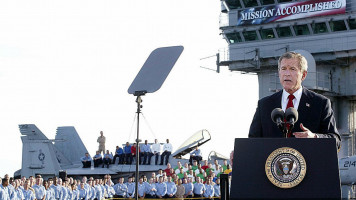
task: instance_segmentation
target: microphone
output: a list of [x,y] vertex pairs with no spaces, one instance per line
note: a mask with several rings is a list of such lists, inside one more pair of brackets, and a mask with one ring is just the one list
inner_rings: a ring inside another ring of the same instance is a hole
[[294,126],[294,124],[298,119],[298,111],[293,107],[291,107],[286,110],[285,115],[286,123],[290,125],[289,128],[289,130],[292,130]]
[[285,113],[285,116],[286,122],[292,125],[293,124],[294,126],[294,124],[298,119],[298,111],[293,107],[291,107],[287,109]]
[[273,122],[276,123],[279,128],[283,133],[284,135],[285,133],[284,122],[283,122],[285,114],[283,110],[280,108],[275,108],[271,113],[271,117]]

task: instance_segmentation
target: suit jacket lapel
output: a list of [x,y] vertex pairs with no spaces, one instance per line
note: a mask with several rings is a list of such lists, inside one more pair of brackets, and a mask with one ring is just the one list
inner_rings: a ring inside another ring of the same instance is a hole
[[272,106],[273,110],[275,108],[282,108],[281,101],[283,90],[280,91],[276,94],[278,95],[275,95],[273,100],[272,102]]
[[309,121],[308,116],[310,116],[311,109],[312,103],[309,95],[309,91],[304,87],[303,88],[301,99],[298,108],[298,118],[299,118],[296,124],[298,126],[295,126],[295,131],[298,130],[300,130],[300,122],[305,122]]

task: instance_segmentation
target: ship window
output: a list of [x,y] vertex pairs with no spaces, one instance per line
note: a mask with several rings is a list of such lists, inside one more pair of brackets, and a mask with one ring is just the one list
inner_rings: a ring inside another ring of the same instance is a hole
[[323,22],[321,23],[316,23],[312,24],[313,33],[315,34],[324,33],[328,32],[326,24]]
[[257,0],[243,0],[245,7],[253,7],[258,6]]
[[262,5],[274,4],[275,3],[274,0],[260,0]]
[[268,39],[275,38],[275,36],[272,28],[268,29],[264,29],[260,30],[260,34],[262,39],[265,40],[263,39]]
[[291,2],[293,0],[278,0],[279,3],[287,2]]
[[354,19],[350,19],[348,20],[350,29],[356,29],[356,18]]
[[291,37],[292,35],[292,33],[289,26],[285,27],[279,27],[275,30],[277,30],[277,33],[280,38],[287,37]]
[[339,31],[343,31],[347,30],[346,25],[345,26],[344,20],[340,20],[336,21],[330,21],[330,28],[332,32]]
[[310,33],[307,25],[305,24],[303,25],[295,25],[294,28],[295,33],[297,36],[304,35],[309,35]]
[[225,1],[229,8],[231,9],[235,9],[242,8],[240,1],[241,0],[227,0]]
[[245,39],[245,41],[251,41],[258,40],[258,39],[256,31],[245,31],[247,32],[243,32],[243,35]]
[[237,32],[233,32],[235,33],[227,33],[226,36],[227,37],[231,44],[239,42],[242,42],[242,39],[239,33]]

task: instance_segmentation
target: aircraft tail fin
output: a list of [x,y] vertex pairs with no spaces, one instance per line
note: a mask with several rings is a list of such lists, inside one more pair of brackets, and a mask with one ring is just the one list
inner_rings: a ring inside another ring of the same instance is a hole
[[[65,157],[72,163],[78,164],[82,162],[80,162],[80,158],[84,156],[84,154],[88,152],[86,148],[76,130],[73,126],[66,126],[62,127],[58,127],[57,129],[56,138],[55,136],[56,141],[54,145],[60,152],[62,152]],[[65,142],[60,142],[63,141]]]
[[47,138],[34,124],[20,124],[19,128],[22,135],[21,138],[23,144],[22,159],[22,166],[20,174],[27,177],[31,176],[35,176],[37,174],[41,174],[46,177],[58,175],[60,169],[61,169],[52,141]]

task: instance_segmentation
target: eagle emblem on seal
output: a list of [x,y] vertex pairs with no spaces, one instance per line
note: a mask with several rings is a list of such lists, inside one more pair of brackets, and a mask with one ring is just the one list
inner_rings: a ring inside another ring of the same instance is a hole
[[283,147],[275,150],[269,155],[266,161],[265,168],[266,175],[270,182],[276,186],[282,188],[291,188],[296,186],[304,179],[306,172],[306,162],[304,158],[301,153],[296,150],[292,148],[287,147]]

